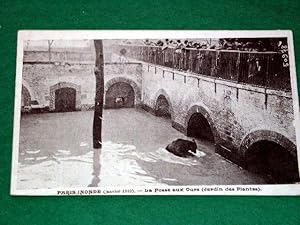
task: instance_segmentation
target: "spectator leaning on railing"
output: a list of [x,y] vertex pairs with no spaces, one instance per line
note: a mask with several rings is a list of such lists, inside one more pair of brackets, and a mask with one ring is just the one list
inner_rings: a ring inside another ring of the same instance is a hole
[[[168,67],[191,72],[208,76],[215,76],[224,79],[234,80],[235,81],[260,85],[265,85],[280,86],[276,83],[284,82],[288,88],[290,88],[288,75],[289,71],[288,62],[287,44],[286,39],[275,38],[271,39],[239,38],[227,38],[225,39],[219,39],[218,42],[209,40],[205,41],[201,40],[173,40],[169,39],[161,40],[144,40],[144,46],[134,46],[131,52],[140,51],[135,55],[139,56],[140,60]],[[283,52],[287,55],[283,58]]]

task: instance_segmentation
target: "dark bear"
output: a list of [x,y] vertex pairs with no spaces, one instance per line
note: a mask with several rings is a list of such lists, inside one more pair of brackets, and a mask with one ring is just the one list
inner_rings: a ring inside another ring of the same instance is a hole
[[194,155],[190,153],[189,150],[193,152],[194,153],[196,153],[197,145],[194,139],[192,141],[181,139],[177,139],[167,146],[166,149],[170,152],[176,155],[176,156],[185,157],[193,156]]

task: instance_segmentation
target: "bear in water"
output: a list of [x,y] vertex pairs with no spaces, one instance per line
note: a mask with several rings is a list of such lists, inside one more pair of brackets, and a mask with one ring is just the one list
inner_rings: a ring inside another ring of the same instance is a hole
[[181,139],[177,139],[167,146],[166,149],[167,150],[172,153],[178,156],[182,157],[186,157],[193,156],[193,154],[189,152],[189,150],[194,153],[196,153],[197,145],[194,139],[192,141]]

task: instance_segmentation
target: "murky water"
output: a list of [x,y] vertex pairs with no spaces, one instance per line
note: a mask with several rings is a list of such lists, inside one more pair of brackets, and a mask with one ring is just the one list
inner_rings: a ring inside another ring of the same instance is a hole
[[23,116],[21,122],[18,178],[17,189],[67,187],[110,186],[123,186],[136,185],[140,186],[165,184],[174,185],[248,184],[265,183],[263,179],[246,171],[231,163],[214,153],[214,144],[197,140],[198,150],[194,157],[188,158],[177,157],[165,150],[166,145],[178,138],[189,139],[171,127],[171,121],[167,119],[156,117],[142,110],[130,109],[104,110],[103,135],[103,148],[95,152],[92,147],[92,125],[93,111],[81,112],[36,114]]

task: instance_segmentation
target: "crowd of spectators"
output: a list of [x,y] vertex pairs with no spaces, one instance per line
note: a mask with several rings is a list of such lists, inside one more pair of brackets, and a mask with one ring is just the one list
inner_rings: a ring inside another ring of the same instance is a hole
[[[232,80],[244,83],[249,83],[264,86],[269,85],[283,90],[282,84],[289,89],[289,73],[287,49],[287,43],[285,38],[227,38],[225,39],[200,39],[184,40],[180,39],[176,40],[166,39],[156,40],[147,39],[140,43],[126,43],[126,47],[129,51],[129,57],[154,64],[176,69],[177,70],[190,72],[203,75],[217,77],[228,80]],[[282,57],[284,53],[287,57]]]
[[273,39],[267,38],[269,39],[263,38],[259,39],[255,38],[226,38],[224,39],[220,39],[217,41],[213,42],[210,40],[203,41],[185,40],[171,40],[169,39],[154,41],[147,39],[144,41],[144,45],[162,47],[163,49],[170,48],[174,48],[180,50],[188,48],[195,49],[206,49],[227,50],[250,51],[263,52],[270,51],[277,52],[281,50],[282,45],[286,45],[285,39]]

